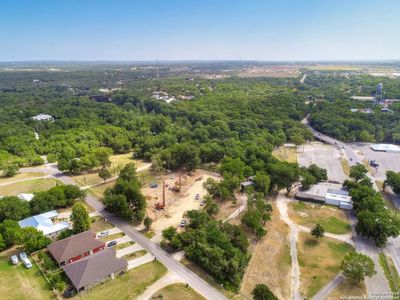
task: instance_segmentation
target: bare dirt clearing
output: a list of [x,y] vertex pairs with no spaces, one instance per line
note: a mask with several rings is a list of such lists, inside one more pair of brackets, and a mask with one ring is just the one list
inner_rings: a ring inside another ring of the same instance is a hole
[[[168,175],[162,175],[158,181],[162,183],[154,188],[148,186],[142,189],[143,194],[146,196],[148,205],[147,214],[154,220],[152,227],[158,239],[161,237],[162,230],[170,226],[178,227],[179,224],[183,217],[185,212],[195,209],[199,209],[202,199],[207,193],[202,184],[209,178],[212,178],[218,180],[220,178],[218,174],[202,170],[197,170],[190,177],[182,173],[172,173]],[[166,185],[165,190],[165,197],[166,207],[160,211],[155,208],[156,203],[162,203],[163,195],[162,181]],[[173,186],[178,182],[181,175],[181,192],[175,192],[170,189]],[[199,194],[199,200],[195,199],[197,194]]]
[[237,74],[240,77],[262,77],[285,78],[294,78],[300,76],[299,68],[296,66],[270,66],[266,67],[253,67],[245,69]]

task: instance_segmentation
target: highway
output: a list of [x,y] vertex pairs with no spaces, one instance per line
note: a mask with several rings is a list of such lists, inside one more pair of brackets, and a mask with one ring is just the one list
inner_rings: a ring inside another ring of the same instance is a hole
[[[115,216],[106,211],[104,205],[94,196],[89,193],[86,197],[86,202],[133,240],[163,263],[168,269],[176,274],[192,288],[202,295],[207,299],[226,300],[227,298],[221,293],[205,281],[172,257],[170,254],[165,251],[157,244],[146,237],[133,227],[129,221]],[[21,168],[19,172],[38,172],[49,175],[57,179],[66,184],[71,184],[76,185],[75,181],[58,170],[56,164],[47,164],[43,167]]]

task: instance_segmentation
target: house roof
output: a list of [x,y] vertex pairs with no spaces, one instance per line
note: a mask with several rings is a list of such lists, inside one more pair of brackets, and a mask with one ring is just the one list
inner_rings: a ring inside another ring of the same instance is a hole
[[94,249],[105,245],[105,243],[94,238],[96,237],[95,232],[89,231],[85,231],[62,240],[54,242],[48,246],[48,249],[57,262],[62,262],[87,252]]
[[123,270],[127,268],[127,261],[123,258],[116,258],[116,252],[113,248],[108,248],[103,251],[98,252],[92,255],[86,257],[75,262],[62,267],[68,277],[77,290],[97,281],[101,280],[112,273],[118,272]]
[[34,195],[35,194],[27,193],[21,193],[17,195],[18,198],[25,201],[29,202],[33,199]]
[[35,120],[41,121],[42,120],[50,120],[54,118],[50,115],[44,114],[38,114],[40,115],[33,116],[32,119]]
[[53,210],[39,215],[29,217],[25,219],[19,221],[18,223],[21,228],[29,227],[33,227],[43,232],[44,235],[47,235],[69,228],[70,224],[66,222],[62,222],[54,224],[51,219],[52,218],[58,216],[58,215],[57,211]]

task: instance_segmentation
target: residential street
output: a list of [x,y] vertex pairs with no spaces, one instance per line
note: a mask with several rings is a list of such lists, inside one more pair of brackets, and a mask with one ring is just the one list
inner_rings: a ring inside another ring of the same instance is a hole
[[[107,219],[154,257],[164,264],[170,271],[172,271],[190,286],[207,299],[227,299],[225,296],[190,270],[177,261],[168,253],[155,243],[147,238],[139,232],[127,221],[111,214],[106,211],[103,204],[96,197],[89,193],[86,197],[86,202]],[[76,185],[75,181],[71,178],[61,173],[57,168],[55,164],[48,164],[43,167],[25,168],[21,168],[19,172],[42,172],[51,175],[66,184],[72,184]]]

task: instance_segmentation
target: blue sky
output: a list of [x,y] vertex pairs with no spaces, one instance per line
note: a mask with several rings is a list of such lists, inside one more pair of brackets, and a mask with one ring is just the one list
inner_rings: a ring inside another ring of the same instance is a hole
[[161,60],[217,60],[221,59],[266,60],[331,60],[400,59],[400,1],[396,0],[222,0],[130,0],[38,0],[32,1],[12,0],[0,0],[0,61],[27,60],[153,60],[157,58]]

